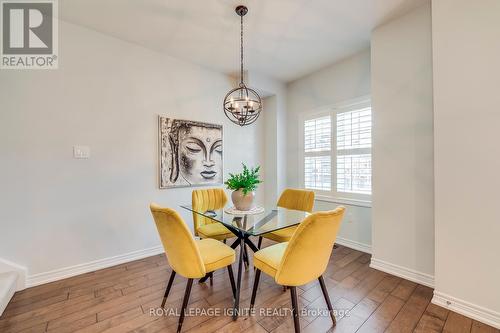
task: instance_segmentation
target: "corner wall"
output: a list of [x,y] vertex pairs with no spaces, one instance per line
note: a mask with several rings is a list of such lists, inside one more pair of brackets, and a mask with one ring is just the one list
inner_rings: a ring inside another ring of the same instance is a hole
[[434,285],[434,218],[433,169],[433,105],[432,86],[431,4],[427,0],[424,5],[407,14],[378,27],[372,32],[371,51],[372,86],[373,136],[373,206],[372,210],[373,226],[373,248],[372,267],[430,286]]
[[471,1],[467,0],[433,0],[432,10],[433,14],[432,24],[434,80],[435,195],[436,199],[435,219],[436,225],[436,287],[433,302],[493,326],[500,328],[500,216],[499,212],[500,164],[500,33],[500,0]]
[[263,170],[264,182],[260,187],[265,193],[265,206],[270,207],[275,206],[280,195],[286,186],[286,171],[287,173],[286,156],[287,147],[286,136],[287,122],[286,85],[280,81],[256,72],[249,72],[247,81],[248,85],[258,90],[263,100],[264,109],[261,113],[260,120],[263,124],[263,137],[259,138],[266,141],[263,145],[264,161]]

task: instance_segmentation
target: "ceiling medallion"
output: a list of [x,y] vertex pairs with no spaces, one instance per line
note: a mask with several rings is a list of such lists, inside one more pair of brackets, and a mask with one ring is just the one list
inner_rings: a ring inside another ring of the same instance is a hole
[[223,105],[225,114],[232,122],[241,126],[249,125],[256,121],[259,116],[262,109],[262,103],[261,98],[256,91],[246,86],[243,78],[244,74],[243,63],[243,17],[248,11],[247,7],[241,5],[236,7],[235,11],[240,17],[241,36],[240,61],[240,82],[238,87],[233,89],[226,94]]

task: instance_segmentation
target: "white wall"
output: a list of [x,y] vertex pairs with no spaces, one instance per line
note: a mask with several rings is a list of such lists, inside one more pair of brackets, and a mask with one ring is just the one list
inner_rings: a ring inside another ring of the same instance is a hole
[[[370,51],[366,50],[340,62],[292,82],[287,87],[287,184],[291,187],[304,187],[301,183],[300,164],[304,162],[300,160],[299,137],[298,133],[302,130],[299,126],[299,118],[303,113],[312,112],[324,107],[350,100],[370,94]],[[369,248],[371,244],[371,208],[346,205],[347,209],[346,218],[341,228],[339,235],[340,242],[344,241],[358,243],[364,248]],[[338,204],[326,202],[316,201],[315,210],[325,210],[334,209]]]
[[[192,188],[159,190],[157,180],[157,114],[178,117],[224,124],[224,172],[241,170],[241,162],[263,165],[263,123],[242,128],[227,121],[221,109],[222,98],[231,87],[230,80],[222,75],[77,26],[60,22],[60,61],[58,70],[20,71],[0,70],[0,185],[0,257],[27,267],[31,275],[156,246],[160,244],[148,206],[153,201],[180,210],[179,205],[190,202]],[[72,145],[90,145],[92,158],[86,160],[72,159]],[[191,224],[191,215],[181,211],[187,222]],[[262,188],[260,200],[264,201]]]
[[265,143],[264,148],[264,184],[261,185],[265,192],[265,205],[269,207],[276,205],[278,197],[286,186],[286,176],[287,172],[286,157],[286,135],[287,123],[286,88],[285,84],[277,80],[255,72],[249,72],[247,82],[248,86],[258,90],[263,98],[264,111],[262,113],[262,119],[264,130]]
[[431,12],[430,2],[426,1],[424,5],[405,15],[376,28],[372,33],[371,48],[373,131],[373,254],[372,263],[374,267],[427,284],[432,286],[434,271],[434,223],[433,212],[434,208],[433,185],[433,136]]
[[449,308],[479,319],[500,328],[500,213],[499,209],[500,167],[499,143],[500,139],[500,0],[469,1],[465,0],[433,0],[432,10],[433,14],[432,25],[434,78],[435,168],[436,279],[435,300],[445,307],[450,300]]

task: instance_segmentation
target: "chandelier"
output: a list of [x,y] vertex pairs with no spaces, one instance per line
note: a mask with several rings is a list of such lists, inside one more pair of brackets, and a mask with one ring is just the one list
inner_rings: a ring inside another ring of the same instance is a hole
[[225,96],[223,105],[225,114],[232,122],[241,126],[249,125],[256,121],[259,116],[262,109],[262,102],[260,97],[256,91],[246,86],[244,82],[243,51],[243,16],[247,14],[248,8],[241,5],[236,7],[235,11],[240,17],[241,35],[240,60],[240,82],[238,87],[231,90]]

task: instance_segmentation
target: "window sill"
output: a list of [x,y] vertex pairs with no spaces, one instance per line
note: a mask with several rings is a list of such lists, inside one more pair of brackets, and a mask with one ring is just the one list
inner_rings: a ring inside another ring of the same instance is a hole
[[362,200],[343,198],[338,198],[320,195],[316,195],[316,196],[315,200],[324,202],[328,202],[342,204],[353,206],[369,208],[373,207],[371,201],[366,200]]

